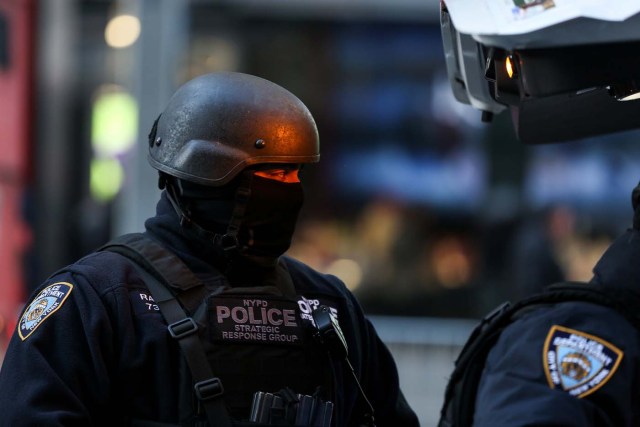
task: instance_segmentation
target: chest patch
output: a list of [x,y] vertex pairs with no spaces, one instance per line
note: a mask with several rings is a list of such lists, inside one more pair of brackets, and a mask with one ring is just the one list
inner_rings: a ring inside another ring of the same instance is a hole
[[22,316],[19,322],[18,334],[23,341],[27,339],[43,322],[63,305],[73,288],[72,284],[65,282],[58,282],[44,288],[34,299],[29,305]]
[[320,298],[307,298],[303,296],[299,296],[298,304],[300,312],[300,316],[303,321],[309,323],[315,327],[315,322],[314,322],[312,313],[321,305],[324,305],[328,307],[333,318],[338,319],[338,310],[334,306],[334,302]]
[[212,327],[213,340],[217,341],[255,344],[270,344],[303,345],[303,330],[297,303],[293,301],[281,299],[260,297],[241,297],[215,296],[209,300],[209,322]]
[[550,330],[545,341],[543,353],[543,364],[548,383],[551,388],[563,390],[579,398],[586,396],[596,391],[612,378],[622,359],[624,353],[612,344],[598,337],[575,330],[555,325]]

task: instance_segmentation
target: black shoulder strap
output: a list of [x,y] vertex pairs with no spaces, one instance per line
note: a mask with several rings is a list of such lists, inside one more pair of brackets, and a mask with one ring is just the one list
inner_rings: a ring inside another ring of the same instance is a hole
[[134,264],[142,267],[159,281],[164,284],[174,293],[178,293],[179,301],[189,311],[193,311],[202,300],[204,289],[202,283],[180,258],[159,243],[140,233],[132,233],[115,238],[103,246],[99,250],[119,253],[131,260]]
[[210,425],[231,427],[232,423],[222,397],[223,387],[219,378],[215,377],[207,360],[205,351],[197,333],[198,325],[185,311],[172,291],[176,289],[187,291],[191,289],[202,289],[203,285],[180,259],[157,243],[141,234],[136,233],[118,237],[98,250],[118,253],[130,259],[147,286],[167,323],[169,333],[178,342],[192,374],[195,394],[205,409]]
[[640,314],[633,310],[624,294],[592,284],[587,284],[580,282],[563,282],[549,286],[545,292],[530,297],[513,304],[506,302],[489,314],[475,327],[455,362],[455,367],[445,391],[445,398],[438,427],[464,427],[472,425],[478,384],[484,367],[486,358],[491,348],[507,325],[511,323],[520,313],[537,305],[550,304],[572,301],[583,301],[611,307],[621,314],[632,324],[640,330]]

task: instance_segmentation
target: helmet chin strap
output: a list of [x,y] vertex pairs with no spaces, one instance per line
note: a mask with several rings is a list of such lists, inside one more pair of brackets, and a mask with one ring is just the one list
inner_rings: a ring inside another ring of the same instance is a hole
[[[189,210],[181,205],[179,196],[176,187],[180,187],[179,180],[176,184],[176,182],[165,177],[161,177],[160,188],[165,187],[169,201],[180,219],[180,226],[193,232],[197,237],[206,241],[222,249],[223,252],[229,259],[232,254],[240,254],[242,248],[238,240],[238,234],[251,194],[251,183],[253,179],[253,170],[247,170],[242,173],[239,185],[235,193],[235,202],[231,217],[225,234],[221,234],[210,231],[204,228],[192,219]],[[264,261],[251,257],[247,257],[262,265]]]
[[167,181],[166,186],[167,197],[178,216],[180,220],[180,224],[183,228],[187,228],[193,231],[199,238],[212,243],[219,239],[219,235],[215,233],[208,231],[192,220],[191,216],[188,209],[182,207],[180,203],[174,183]]
[[225,251],[233,250],[240,251],[241,248],[237,236],[244,217],[251,194],[251,184],[253,180],[254,172],[253,170],[244,170],[241,175],[239,184],[236,190],[234,207],[232,213],[225,235],[223,235],[219,243],[220,245]]

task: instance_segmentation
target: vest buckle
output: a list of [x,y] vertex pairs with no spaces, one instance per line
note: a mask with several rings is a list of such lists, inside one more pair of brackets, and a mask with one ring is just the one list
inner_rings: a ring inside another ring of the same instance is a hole
[[224,389],[221,381],[218,377],[214,377],[209,379],[198,382],[194,386],[195,393],[197,397],[200,401],[204,401],[212,399],[220,396],[224,393]]
[[168,329],[170,333],[173,338],[178,340],[194,333],[199,329],[196,323],[191,317],[187,317],[168,325]]

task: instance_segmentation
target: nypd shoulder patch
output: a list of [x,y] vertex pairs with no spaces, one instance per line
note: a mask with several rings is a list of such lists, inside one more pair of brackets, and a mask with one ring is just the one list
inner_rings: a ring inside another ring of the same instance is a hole
[[613,375],[617,369],[623,357],[623,352],[612,344],[598,337],[583,332],[560,326],[554,325],[550,330],[546,338],[543,353],[543,364],[548,383],[551,388],[565,391],[576,397],[581,398],[594,392],[604,385]]
[[65,282],[58,282],[44,288],[33,300],[24,312],[19,322],[18,331],[20,338],[24,341],[51,315],[60,308],[70,294],[73,288],[72,284]]

